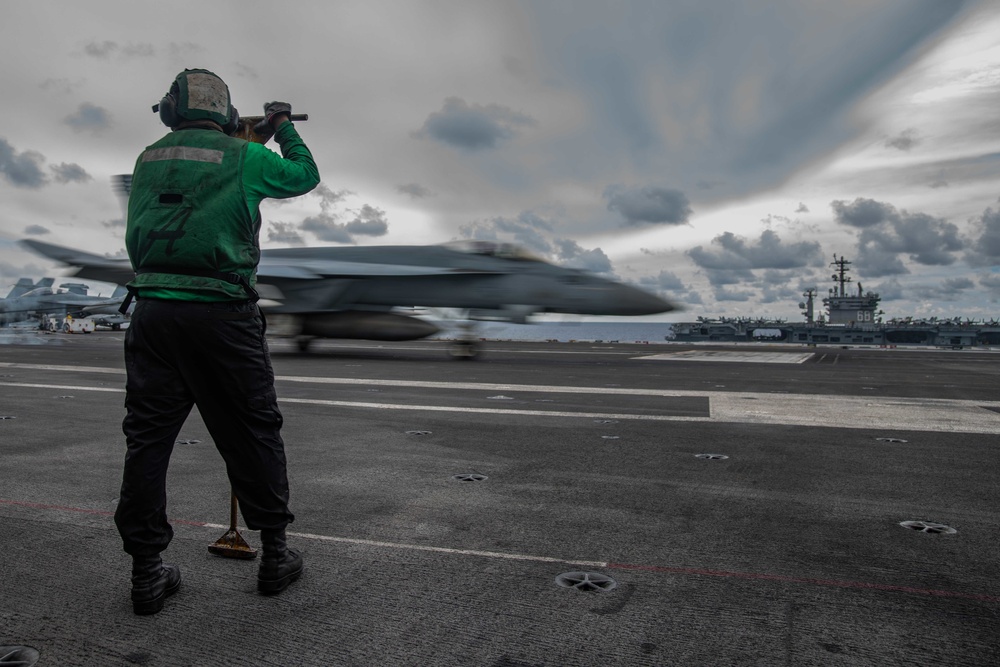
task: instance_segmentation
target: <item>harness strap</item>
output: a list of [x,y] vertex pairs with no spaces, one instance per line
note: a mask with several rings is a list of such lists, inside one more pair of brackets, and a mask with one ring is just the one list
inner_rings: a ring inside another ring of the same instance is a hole
[[[259,293],[251,286],[246,278],[236,273],[219,272],[207,270],[186,269],[182,271],[174,269],[160,269],[153,266],[136,271],[136,275],[151,273],[161,273],[190,276],[212,278],[239,285],[246,291],[250,301],[256,303],[260,298]],[[119,313],[125,314],[137,292],[138,288],[126,285],[127,293],[119,309]]]

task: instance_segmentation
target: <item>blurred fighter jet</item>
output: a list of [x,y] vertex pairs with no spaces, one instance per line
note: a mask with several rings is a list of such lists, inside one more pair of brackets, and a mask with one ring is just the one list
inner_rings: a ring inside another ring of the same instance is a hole
[[[435,246],[316,247],[262,250],[257,275],[262,308],[267,314],[270,334],[294,336],[303,352],[314,337],[397,341],[424,338],[438,331],[437,325],[399,310],[417,308],[458,309],[466,319],[524,323],[535,313],[557,313],[616,316],[648,315],[674,310],[674,305],[645,291],[579,270],[560,267],[531,256],[518,247],[505,243],[464,241]],[[104,257],[33,240],[23,240],[22,244],[49,258],[75,268],[74,276],[123,285],[134,277],[129,261]],[[456,346],[456,357],[475,357],[474,331],[468,326],[466,335]]]

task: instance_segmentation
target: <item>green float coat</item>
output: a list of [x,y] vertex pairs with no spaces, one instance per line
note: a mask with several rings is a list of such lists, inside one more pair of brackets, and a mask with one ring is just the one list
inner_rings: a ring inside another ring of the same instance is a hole
[[241,286],[219,278],[188,274],[215,272],[239,275],[253,285],[256,281],[255,271],[260,255],[258,239],[261,223],[259,204],[265,198],[289,198],[310,192],[320,181],[314,159],[291,123],[283,123],[275,134],[282,156],[261,145],[228,136],[217,130],[195,128],[173,131],[149,147],[138,158],[133,175],[126,232],[126,247],[134,269],[140,273],[130,284],[141,298],[194,301],[247,300],[248,294]]

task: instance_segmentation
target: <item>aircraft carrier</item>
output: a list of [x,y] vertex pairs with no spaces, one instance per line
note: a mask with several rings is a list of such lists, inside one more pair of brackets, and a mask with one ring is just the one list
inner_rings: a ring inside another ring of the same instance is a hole
[[[206,549],[229,529],[229,493],[223,465],[200,418],[192,414],[174,450],[167,488],[175,538],[164,557],[182,568],[182,588],[155,617],[134,616],[129,599],[129,564],[112,521],[124,453],[122,332],[85,335],[20,333],[0,344],[0,537],[0,665],[482,665],[492,667],[588,665],[1000,665],[1000,484],[1000,355],[982,350],[798,348],[775,346],[487,342],[477,362],[449,360],[446,341],[365,344],[319,341],[308,355],[281,341],[272,346],[292,490],[291,543],[305,552],[306,574],[279,597],[263,597],[255,591],[257,561],[219,558]],[[259,546],[258,533],[240,529],[251,546]]]
[[902,317],[883,320],[884,312],[878,309],[881,298],[879,294],[871,291],[865,292],[860,281],[855,295],[848,286],[853,280],[849,275],[851,262],[835,255],[833,280],[834,286],[822,301],[826,314],[815,317],[816,288],[808,289],[803,295],[805,301],[799,304],[805,318],[804,322],[792,323],[778,319],[747,317],[699,318],[695,321],[674,323],[666,339],[679,342],[778,342],[810,345],[825,344],[873,345],[891,347],[901,345],[931,346],[958,349],[980,347],[1000,346],[1000,320],[980,321],[958,318],[951,319]]

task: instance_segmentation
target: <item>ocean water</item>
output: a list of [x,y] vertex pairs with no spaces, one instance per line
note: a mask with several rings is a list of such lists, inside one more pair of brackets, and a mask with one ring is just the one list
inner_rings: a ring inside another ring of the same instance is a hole
[[[545,322],[523,325],[492,322],[477,322],[476,337],[492,340],[539,341],[552,340],[562,342],[577,341],[592,342],[597,341],[627,343],[666,343],[665,336],[671,332],[670,323],[634,322]],[[435,337],[442,338],[454,338],[458,332],[455,328],[442,327],[443,331]]]

